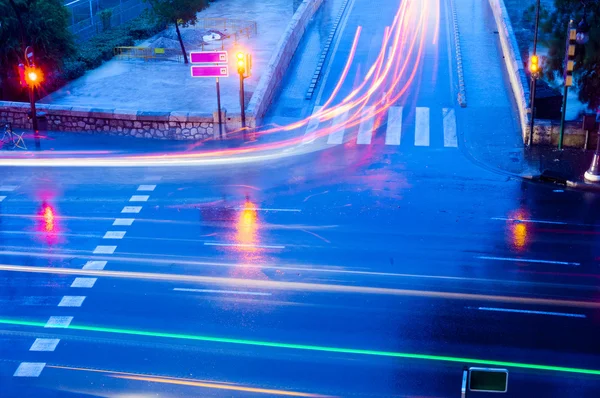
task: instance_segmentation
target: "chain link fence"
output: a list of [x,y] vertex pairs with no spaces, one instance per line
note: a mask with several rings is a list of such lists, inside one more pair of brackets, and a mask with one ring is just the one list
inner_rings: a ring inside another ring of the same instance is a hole
[[98,33],[129,21],[141,14],[143,10],[151,6],[142,0],[73,0],[65,3],[71,14],[71,21],[70,29],[77,39],[81,41],[88,39]]

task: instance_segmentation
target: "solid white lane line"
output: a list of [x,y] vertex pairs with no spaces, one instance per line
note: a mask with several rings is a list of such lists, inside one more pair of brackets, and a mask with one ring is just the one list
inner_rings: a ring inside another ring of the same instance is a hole
[[334,117],[332,122],[332,126],[336,126],[336,130],[329,134],[327,144],[334,145],[338,145],[343,143],[345,129],[344,125],[348,118],[349,109],[344,112],[339,114]]
[[2,202],[5,198],[6,200],[6,196],[0,196],[0,202]]
[[551,224],[562,225],[566,225],[569,224],[565,222],[553,221],[538,220],[524,219],[507,218],[503,217],[492,217],[491,220],[512,221],[518,223],[530,223]]
[[137,191],[154,191],[154,190],[156,187],[156,185],[140,185],[137,189]]
[[123,239],[126,233],[126,231],[107,231],[103,237],[103,239]]
[[46,364],[46,363],[22,362],[17,369],[13,375],[15,377],[37,377],[40,375]]
[[115,219],[112,225],[115,226],[131,226],[134,221],[134,219],[132,218],[119,218]]
[[478,310],[487,311],[503,312],[514,313],[533,314],[538,315],[547,315],[567,317],[580,318],[586,318],[586,315],[582,314],[564,313],[555,312],[539,311],[527,310],[509,309],[505,308],[483,307],[478,307]]
[[227,243],[205,242],[204,245],[211,246],[237,247],[259,248],[283,249],[285,248],[285,246],[277,245],[261,245],[245,244]]
[[145,202],[149,199],[149,195],[134,195],[130,198],[129,202]]
[[83,303],[84,299],[85,300],[86,296],[63,296],[63,297],[58,305],[60,307],[80,307]]
[[400,145],[401,141],[402,123],[402,119],[403,107],[397,106],[393,106],[388,109],[388,116],[386,132],[385,145]]
[[94,249],[93,254],[113,254],[116,249],[116,246],[98,246]]
[[30,348],[29,351],[54,351],[60,341],[60,339],[52,339],[36,338],[36,339]]
[[[357,145],[367,145],[371,143],[372,139],[374,121],[374,117],[370,116],[369,118],[364,120],[360,123],[357,138]],[[368,115],[372,115],[375,107],[369,106],[370,107],[365,107],[365,111],[363,113]]]
[[238,210],[243,211],[241,210],[260,211],[265,211],[270,212],[268,211],[275,212],[301,212],[301,210],[299,209],[288,209],[268,208],[253,208],[237,207],[233,210]]
[[430,109],[425,107],[417,107],[416,110],[415,138],[415,146],[430,146]]
[[[307,124],[304,136],[301,144],[308,144],[313,142],[316,138],[315,132],[318,128],[320,122],[318,118],[311,118]],[[319,112],[322,108],[322,106],[315,106],[312,114],[314,115]]]
[[538,263],[554,264],[561,265],[573,265],[578,266],[581,264],[576,262],[569,262],[549,260],[533,259],[512,258],[504,257],[480,256],[476,257],[484,260],[489,260],[508,261],[515,262]]
[[75,288],[92,288],[97,280],[97,278],[93,278],[77,277],[72,283],[70,287]]
[[18,188],[18,186],[17,186],[4,185],[0,186],[0,192],[11,192]]
[[454,108],[443,108],[443,120],[444,142],[444,147],[458,147],[457,138],[456,119],[455,112]]
[[172,290],[177,291],[192,292],[213,293],[236,294],[244,295],[267,296],[271,296],[271,293],[257,292],[238,291],[222,290],[202,289],[180,288],[175,288]]
[[103,270],[107,263],[107,261],[101,261],[96,260],[92,261],[87,261],[85,265],[84,264],[83,269],[92,270]]
[[138,213],[141,211],[142,207],[140,206],[125,206],[121,212],[122,213]]
[[72,316],[51,316],[47,322],[44,327],[47,328],[67,328],[70,324],[72,322],[73,318]]

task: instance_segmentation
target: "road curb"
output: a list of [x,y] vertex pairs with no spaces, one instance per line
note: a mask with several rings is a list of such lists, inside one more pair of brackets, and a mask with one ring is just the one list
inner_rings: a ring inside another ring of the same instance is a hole
[[462,60],[462,54],[460,40],[460,34],[458,25],[458,21],[455,2],[454,0],[450,0],[450,4],[452,15],[454,34],[455,48],[457,67],[459,90],[457,97],[458,102],[460,106],[464,108],[467,107],[466,88],[464,78],[464,74]]
[[322,70],[326,59],[329,53],[331,45],[336,34],[338,29],[339,24],[350,0],[344,0],[344,1],[337,16],[331,29],[324,48],[321,53],[319,60],[312,79],[306,94],[305,99],[308,100],[312,99],[312,97],[315,91],[321,76]]

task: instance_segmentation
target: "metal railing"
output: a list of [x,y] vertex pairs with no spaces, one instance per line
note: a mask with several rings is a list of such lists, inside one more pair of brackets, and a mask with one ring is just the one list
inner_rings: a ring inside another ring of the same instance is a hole
[[183,61],[181,50],[178,49],[166,48],[138,47],[130,46],[114,47],[114,57],[121,60],[130,60],[141,59],[145,61],[156,60],[167,60],[179,62]]

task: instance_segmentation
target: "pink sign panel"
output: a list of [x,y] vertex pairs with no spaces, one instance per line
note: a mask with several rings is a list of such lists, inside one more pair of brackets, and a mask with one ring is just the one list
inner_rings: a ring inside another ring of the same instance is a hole
[[191,63],[195,64],[200,63],[227,63],[228,61],[227,51],[206,51],[204,52],[190,52],[190,57]]
[[208,65],[192,65],[191,68],[191,77],[229,77],[228,69],[227,65],[216,66]]

